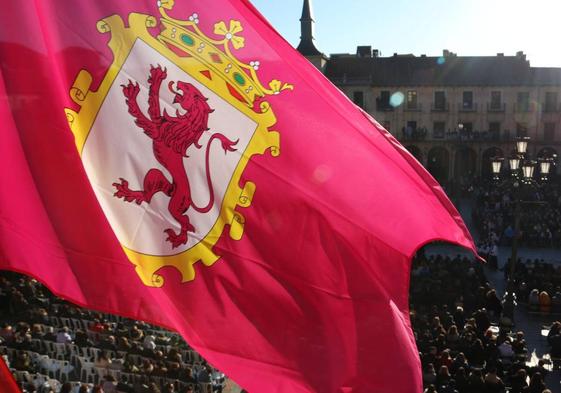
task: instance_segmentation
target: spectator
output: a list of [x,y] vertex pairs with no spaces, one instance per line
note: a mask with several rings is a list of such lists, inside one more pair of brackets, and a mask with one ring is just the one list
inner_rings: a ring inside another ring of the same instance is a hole
[[485,386],[486,392],[491,393],[499,393],[504,391],[505,386],[502,380],[497,376],[497,372],[496,368],[491,368],[487,374],[486,374],[484,382],[485,382]]
[[111,361],[105,351],[101,351],[98,357],[94,362],[95,367],[102,368],[107,368],[111,362]]
[[104,392],[107,393],[117,393],[117,383],[115,379],[112,375],[107,375],[102,385],[101,386]]
[[531,378],[529,386],[527,392],[530,393],[543,393],[543,391],[547,388],[545,384],[544,383],[541,373],[537,372],[531,377]]
[[467,390],[468,393],[480,393],[484,392],[485,386],[485,382],[484,380],[480,369],[473,369],[468,377]]
[[550,313],[551,309],[551,305],[552,301],[547,291],[541,291],[539,295],[539,305],[540,311],[546,313]]
[[520,368],[511,380],[511,392],[509,393],[522,393],[526,391],[527,391],[528,387],[527,380],[527,373],[525,369],[524,368]]
[[71,393],[71,392],[73,388],[71,383],[67,382],[62,385],[59,393]]
[[525,338],[524,340],[524,334],[522,331],[518,331],[514,340],[511,345],[513,350],[515,354],[525,354],[527,351]]
[[440,368],[438,373],[436,377],[436,386],[448,385],[450,381],[451,377],[448,367],[446,365],[442,365]]
[[56,342],[59,343],[63,344],[72,343],[72,337],[70,336],[68,327],[65,327],[60,330],[59,331],[56,336]]

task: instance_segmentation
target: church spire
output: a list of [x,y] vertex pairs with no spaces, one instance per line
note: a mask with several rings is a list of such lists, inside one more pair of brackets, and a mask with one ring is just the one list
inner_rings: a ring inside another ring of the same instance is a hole
[[303,5],[302,15],[300,19],[301,27],[301,39],[300,43],[297,48],[300,53],[305,56],[310,56],[321,55],[321,52],[315,47],[314,42],[313,32],[314,28],[314,22],[312,14],[311,0],[304,0]]

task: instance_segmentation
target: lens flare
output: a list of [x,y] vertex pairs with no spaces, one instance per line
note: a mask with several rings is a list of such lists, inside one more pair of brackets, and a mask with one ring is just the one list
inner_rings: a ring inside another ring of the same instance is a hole
[[390,98],[390,105],[395,108],[403,104],[404,100],[405,100],[405,96],[402,92],[398,91],[392,94]]

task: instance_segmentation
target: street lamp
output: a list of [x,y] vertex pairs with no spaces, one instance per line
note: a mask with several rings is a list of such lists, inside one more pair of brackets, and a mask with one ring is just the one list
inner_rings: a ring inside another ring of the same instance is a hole
[[494,157],[491,159],[492,169],[493,178],[494,180],[498,180],[500,179],[500,175],[502,164],[504,160],[504,158],[500,157]]
[[520,164],[520,159],[518,156],[514,156],[510,158],[509,159],[509,164],[510,170],[514,173],[518,171]]
[[548,177],[550,173],[552,163],[554,162],[553,158],[541,158],[537,161],[539,162],[540,172],[540,178],[543,182],[544,181],[548,180]]
[[[520,232],[520,226],[521,204],[542,204],[546,202],[526,201],[522,200],[522,188],[538,188],[539,184],[534,178],[535,168],[539,168],[541,181],[547,181],[553,159],[549,158],[540,159],[539,163],[536,161],[528,159],[527,152],[529,137],[521,137],[516,139],[516,154],[508,159],[508,163],[510,171],[510,176],[506,176],[500,186],[514,195],[514,235],[512,241],[512,246],[510,264],[508,267],[508,278],[506,290],[503,299],[503,310],[500,322],[501,326],[506,327],[512,327],[514,324],[514,310],[516,305],[515,284],[515,278],[518,249],[518,236]],[[498,183],[501,179],[500,177],[502,165],[504,158],[500,157],[493,157],[491,160],[493,180]]]
[[530,160],[523,162],[522,168],[523,180],[523,181],[527,182],[531,182],[533,179],[534,172],[536,164],[536,161]]
[[519,155],[523,155],[526,154],[527,150],[528,143],[530,139],[530,137],[518,137],[516,141],[517,152]]

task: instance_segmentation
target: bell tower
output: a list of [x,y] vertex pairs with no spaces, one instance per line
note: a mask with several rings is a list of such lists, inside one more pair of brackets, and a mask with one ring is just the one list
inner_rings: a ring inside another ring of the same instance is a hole
[[327,61],[327,57],[317,49],[314,43],[314,24],[315,22],[313,18],[312,11],[311,0],[304,0],[303,4],[302,15],[300,19],[301,29],[301,41],[296,49],[321,71],[323,70]]

